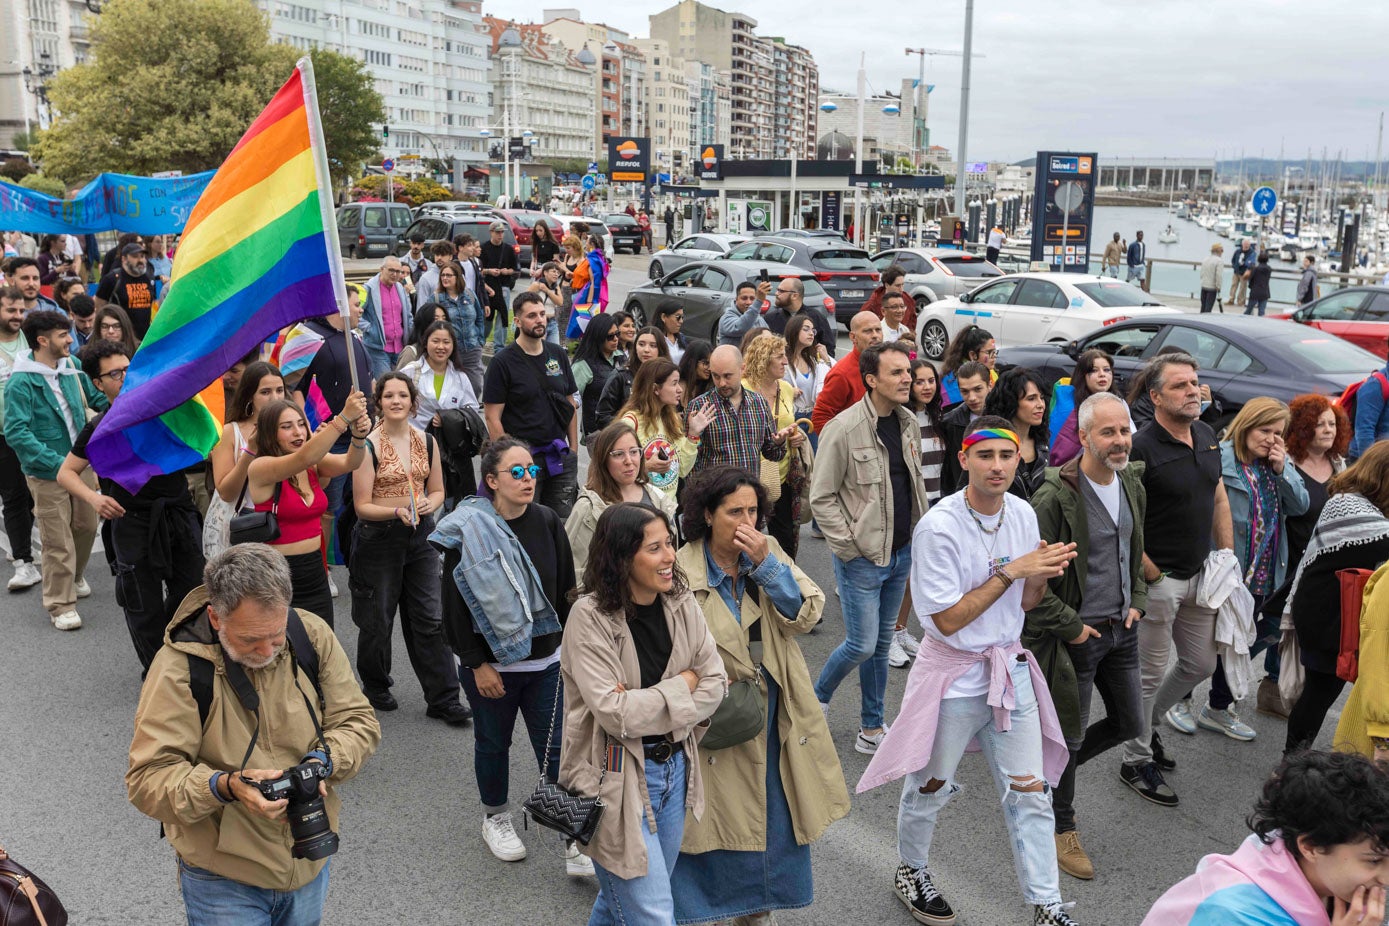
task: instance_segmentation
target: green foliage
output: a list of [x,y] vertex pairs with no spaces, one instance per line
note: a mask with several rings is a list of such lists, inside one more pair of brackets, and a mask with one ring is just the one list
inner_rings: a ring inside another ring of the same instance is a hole
[[33,167],[23,158],[16,157],[7,159],[0,163],[0,176],[15,182],[19,182],[27,176],[34,173]]
[[[279,87],[288,79],[299,52],[287,46],[270,44],[266,18],[250,0],[109,0],[99,17],[91,17],[92,62],[61,71],[48,85],[57,120],[38,140],[35,151],[46,173],[85,181],[103,170],[144,175],[174,168],[189,174],[218,167]],[[381,100],[361,65],[335,52],[313,52],[330,170],[342,182],[376,149],[368,122],[381,120]]]
[[426,203],[451,200],[455,197],[453,192],[428,176],[408,181],[403,184],[403,192],[413,205],[422,205]]
[[13,132],[11,147],[16,150],[23,151],[30,151],[38,137],[38,131],[34,130],[28,131],[21,129]]
[[61,180],[38,173],[33,173],[26,176],[19,182],[19,186],[59,199],[66,199],[67,188]]

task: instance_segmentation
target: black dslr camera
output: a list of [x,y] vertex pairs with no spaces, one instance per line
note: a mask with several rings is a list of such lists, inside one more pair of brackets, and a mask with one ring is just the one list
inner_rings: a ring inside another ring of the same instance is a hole
[[339,836],[331,830],[323,798],[319,792],[319,781],[328,777],[329,771],[325,766],[315,761],[302,763],[287,770],[278,778],[252,782],[266,801],[287,800],[287,815],[293,837],[292,857],[319,861],[337,852],[339,845]]

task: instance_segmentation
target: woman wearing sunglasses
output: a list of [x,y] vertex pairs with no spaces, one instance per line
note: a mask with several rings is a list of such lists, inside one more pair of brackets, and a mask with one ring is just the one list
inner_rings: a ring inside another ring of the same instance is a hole
[[636,432],[628,421],[619,420],[600,431],[593,442],[587,482],[580,490],[565,527],[572,548],[576,575],[581,576],[586,567],[590,546],[599,517],[608,506],[624,502],[645,502],[656,507],[673,521],[676,513],[676,495],[659,490],[650,484],[643,454]]
[[581,421],[585,438],[590,441],[601,429],[598,423],[598,404],[608,380],[625,365],[625,355],[620,348],[620,333],[618,320],[614,316],[604,314],[593,318],[579,340],[572,359],[571,368],[581,399]]
[[[553,510],[534,501],[538,468],[525,444],[505,436],[491,443],[481,457],[480,471],[486,497],[467,499],[441,521],[431,540],[444,549],[443,616],[445,634],[460,660],[459,678],[474,715],[474,766],[484,814],[482,832],[485,845],[500,861],[523,861],[528,852],[515,830],[509,805],[509,750],[518,713],[522,716],[538,762],[552,781],[559,773],[559,736],[550,737],[559,690],[561,634],[570,609],[569,593],[575,584],[573,558],[563,524]],[[591,864],[572,843],[565,846],[566,871],[572,876],[593,875]]]

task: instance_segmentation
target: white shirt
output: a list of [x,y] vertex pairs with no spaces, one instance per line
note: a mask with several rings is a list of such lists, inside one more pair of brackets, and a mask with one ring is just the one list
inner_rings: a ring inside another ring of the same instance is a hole
[[411,420],[414,425],[422,430],[428,428],[434,416],[442,410],[460,408],[464,406],[481,407],[476,394],[468,377],[451,364],[446,367],[443,384],[442,395],[435,395],[435,373],[426,360],[420,359],[410,363],[401,370],[415,382],[418,395],[417,411]]
[[[1005,496],[1004,507],[993,517],[978,515],[980,521],[990,530],[1003,519],[997,534],[987,534],[978,527],[965,504],[964,489],[944,497],[929,509],[915,527],[912,544],[912,566],[910,580],[914,608],[925,633],[955,649],[978,652],[1019,641],[1025,617],[1021,606],[1024,582],[1019,578],[998,600],[973,621],[948,637],[938,629],[931,617],[950,608],[989,579],[991,563],[1005,564],[1035,550],[1041,538],[1033,508],[1015,496]],[[963,674],[944,695],[948,698],[979,696],[989,692],[988,663],[980,663]]]
[[1082,470],[1081,474],[1088,484],[1105,507],[1113,522],[1117,525],[1119,520],[1121,497],[1121,490],[1120,481],[1116,473],[1107,486],[1091,480]]
[[904,336],[911,337],[911,331],[907,326],[901,325],[894,327],[889,327],[885,322],[882,326],[882,343],[889,343],[896,342]]
[[1006,237],[1001,229],[994,228],[989,231],[987,242],[987,247],[992,248],[1001,248],[1006,241]]

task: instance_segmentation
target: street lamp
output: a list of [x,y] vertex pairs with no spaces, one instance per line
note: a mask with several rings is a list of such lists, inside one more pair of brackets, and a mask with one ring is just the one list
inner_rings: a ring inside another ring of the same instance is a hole
[[[47,90],[47,81],[57,73],[58,69],[48,51],[44,51],[39,56],[36,69],[26,66],[21,70],[26,91],[35,95],[42,105],[44,113],[47,117],[46,121],[51,122],[51,112]],[[26,117],[27,124],[27,107],[25,107]]]

